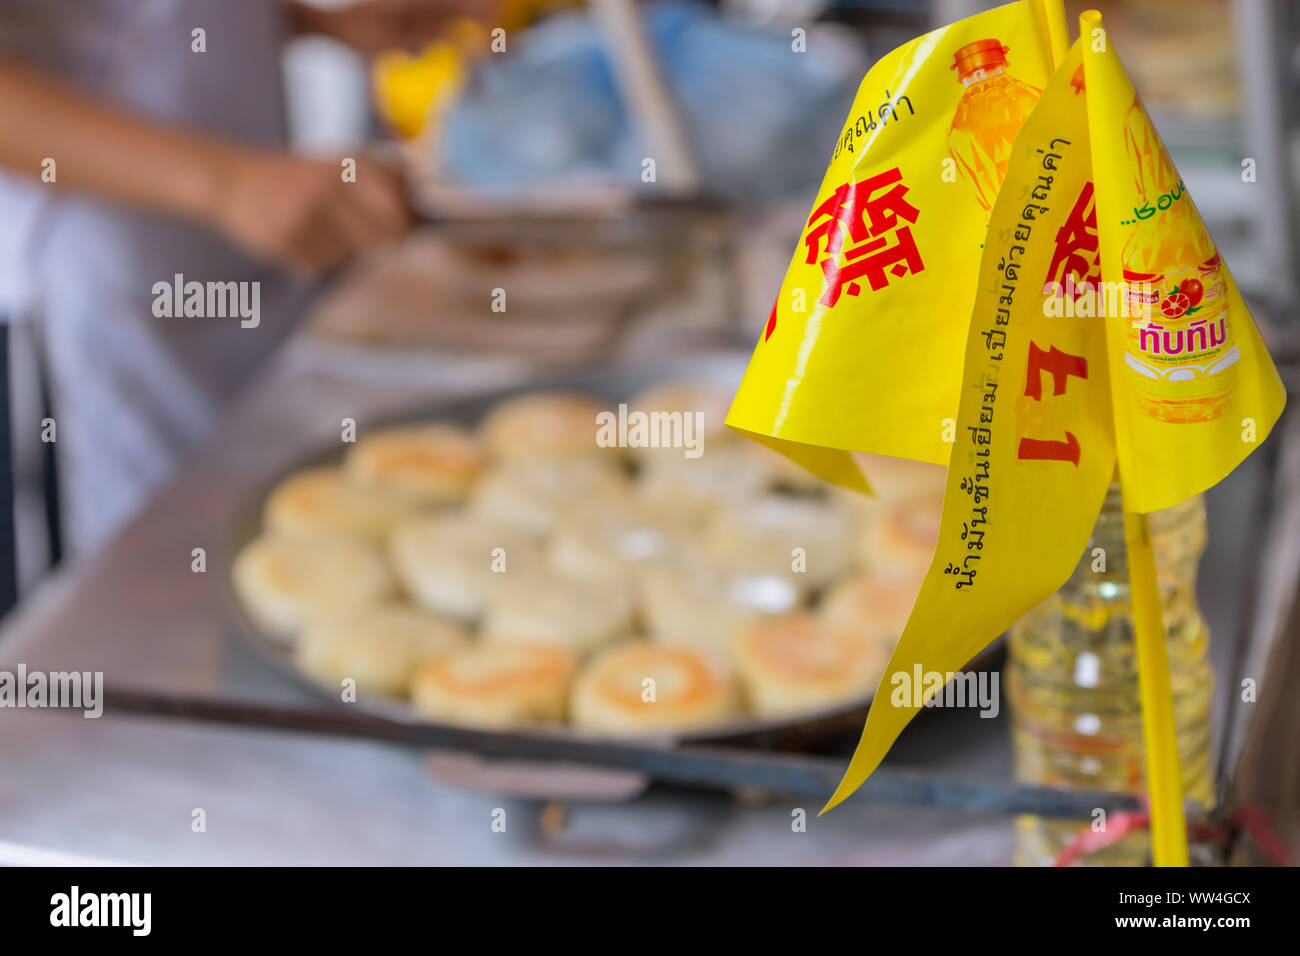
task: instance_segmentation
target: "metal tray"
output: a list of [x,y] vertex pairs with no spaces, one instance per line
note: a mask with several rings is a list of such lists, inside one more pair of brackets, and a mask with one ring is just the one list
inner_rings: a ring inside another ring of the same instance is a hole
[[[527,382],[515,387],[479,393],[471,397],[431,403],[418,401],[401,413],[366,422],[366,429],[421,420],[442,420],[474,427],[489,409],[509,397],[545,390],[582,391],[615,404],[654,384],[678,380],[710,382],[735,390],[743,374],[747,357],[733,352],[657,364],[616,366]],[[565,727],[526,729],[540,739],[620,740],[671,746],[677,743],[723,743],[779,749],[814,749],[859,731],[872,698],[870,694],[861,699],[791,718],[771,719],[748,717],[692,732],[636,737],[600,738]],[[243,607],[233,589],[229,563],[223,570],[227,606],[238,633],[266,663],[296,684],[343,708],[336,686],[320,684],[298,670],[290,648],[261,630]],[[261,532],[261,506],[270,489],[290,472],[315,465],[340,462],[344,450],[335,444],[289,463],[241,504],[226,554],[228,561]],[[359,694],[356,703],[345,705],[371,715],[401,723],[434,726],[421,719],[404,700]],[[972,664],[981,667],[996,666],[1002,650],[997,643],[980,654]],[[491,789],[504,789],[494,781]]]

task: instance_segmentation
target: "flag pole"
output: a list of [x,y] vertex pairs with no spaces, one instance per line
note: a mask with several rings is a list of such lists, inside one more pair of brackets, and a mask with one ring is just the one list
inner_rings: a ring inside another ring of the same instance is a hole
[[1135,634],[1146,768],[1151,817],[1151,840],[1154,865],[1160,867],[1184,867],[1189,864],[1183,802],[1183,791],[1176,723],[1159,590],[1148,517],[1125,509],[1123,516]]
[[[1150,803],[1152,857],[1156,867],[1186,867],[1188,863],[1187,835],[1183,804],[1183,786],[1163,617],[1148,516],[1132,509],[1122,469],[1119,474],[1124,504],[1123,517],[1138,670],[1147,789]],[[1080,42],[1093,44],[1100,34],[1104,41],[1102,18],[1096,10],[1086,10],[1079,16]],[[1130,441],[1128,423],[1123,409],[1117,401],[1114,410],[1116,436],[1121,447]],[[1107,328],[1108,349],[1116,348],[1116,329]],[[1090,127],[1096,104],[1089,100]],[[1084,45],[1086,65],[1090,46]]]
[[[1139,676],[1139,690],[1151,818],[1151,840],[1154,865],[1162,867],[1187,867],[1188,857],[1180,760],[1165,635],[1154,554],[1147,515],[1125,509],[1123,515]],[[1033,0],[1038,18],[1046,30],[1055,70],[1064,61],[1069,42],[1063,0]]]

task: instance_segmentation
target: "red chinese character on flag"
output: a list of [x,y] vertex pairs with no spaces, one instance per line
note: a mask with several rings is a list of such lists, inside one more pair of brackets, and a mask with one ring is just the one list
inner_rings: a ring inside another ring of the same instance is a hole
[[[896,167],[865,180],[843,184],[812,212],[808,221],[809,230],[804,239],[807,250],[806,263],[813,264],[824,253],[820,263],[826,278],[820,301],[825,306],[834,306],[843,292],[856,296],[862,291],[857,280],[865,278],[874,292],[884,288],[889,284],[887,272],[899,277],[924,271],[924,266],[909,227],[900,223],[900,219],[914,225],[920,212],[903,198],[908,191]],[[844,251],[846,229],[853,246]],[[891,232],[896,244],[889,245]]]
[[1087,291],[1095,291],[1100,281],[1099,244],[1093,182],[1086,182],[1067,219],[1057,232],[1055,239],[1056,247],[1044,284],[1045,293],[1054,282],[1065,295],[1075,298]]

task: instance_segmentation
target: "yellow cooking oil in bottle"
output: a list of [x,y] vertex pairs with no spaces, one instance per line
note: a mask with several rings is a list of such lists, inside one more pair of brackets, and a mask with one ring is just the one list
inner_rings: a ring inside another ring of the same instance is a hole
[[1133,208],[1123,210],[1130,233],[1122,251],[1123,294],[1129,313],[1125,359],[1141,412],[1156,420],[1177,423],[1210,421],[1221,416],[1228,397],[1236,383],[1237,347],[1232,343],[1226,275],[1219,254],[1139,99],[1135,99],[1125,118],[1126,151],[1137,192]]
[[[1120,492],[1113,484],[1084,555],[1067,583],[1054,595],[1019,621],[1010,632],[1006,679],[1011,715],[1016,777],[1021,782],[1059,787],[1137,793],[1144,790],[1145,771],[1137,665]],[[1208,659],[1208,628],[1195,599],[1196,566],[1206,544],[1204,501],[1198,496],[1170,509],[1149,515],[1165,628],[1185,797],[1210,807],[1213,784],[1210,744],[1212,677]],[[1096,830],[1096,820],[1064,821],[1025,816],[1017,819],[1016,862],[1020,865],[1051,865],[1079,834]],[[1149,831],[1142,829],[1082,859],[1084,865],[1137,866],[1149,864]]]
[[1009,75],[1009,48],[996,39],[980,39],[960,47],[954,54],[952,66],[965,90],[958,103],[948,136],[948,146],[959,173],[974,188],[977,200],[986,212],[991,210],[1005,175],[1015,137],[1033,109],[1041,90]]

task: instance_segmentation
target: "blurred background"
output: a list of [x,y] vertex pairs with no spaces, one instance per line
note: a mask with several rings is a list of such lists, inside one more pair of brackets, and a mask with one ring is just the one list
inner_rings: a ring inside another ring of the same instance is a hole
[[[110,682],[154,692],[311,707],[323,705],[271,665],[230,596],[230,567],[270,486],[332,445],[349,420],[363,431],[396,419],[447,420],[470,429],[505,398],[556,387],[616,402],[665,380],[703,382],[727,395],[762,329],[859,81],[877,57],[918,34],[995,5],[965,0],[715,0],[304,3],[9,2],[0,7],[0,105],[36,104],[1,126],[0,309],[6,324],[8,458],[0,472],[1,661],[104,670]],[[431,775],[413,751],[382,745],[126,721],[94,731],[37,715],[4,715],[0,741],[9,772],[0,787],[0,857],[13,862],[90,858],[148,862],[771,862],[837,863],[1002,864],[1015,857],[1010,813],[929,808],[897,796],[883,807],[851,805],[789,849],[791,804],[741,780],[685,790],[633,773],[531,771],[512,778],[453,761]],[[1065,4],[1073,33],[1080,10],[1097,7],[1293,393],[1298,351],[1295,207],[1300,31],[1295,5],[1267,0],[1101,0]],[[1183,582],[1199,597],[1218,681],[1206,723],[1212,790],[1277,814],[1263,843],[1296,846],[1295,710],[1276,693],[1243,710],[1236,693],[1241,676],[1296,669],[1300,446],[1291,412],[1264,448],[1207,499],[1207,555]],[[889,766],[992,787],[1016,778],[1011,715],[929,714],[903,736]],[[256,329],[225,319],[159,333],[156,282],[179,276],[261,281]],[[743,740],[745,748],[841,759],[861,712],[838,705],[832,731]],[[506,798],[521,801],[527,828],[496,844],[483,815]],[[324,195],[350,161],[371,192],[344,215]],[[189,842],[191,806],[232,821],[223,841]],[[59,167],[59,193],[40,180],[41,159],[91,149],[93,132],[109,145]],[[764,487],[848,508],[773,471]],[[934,489],[930,473],[899,478],[905,488]],[[914,520],[935,521],[934,495]]]

